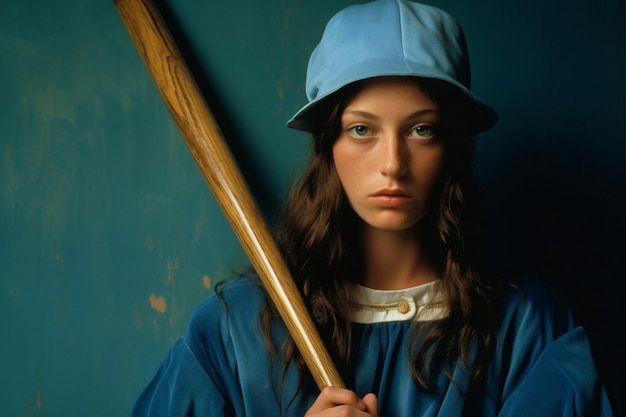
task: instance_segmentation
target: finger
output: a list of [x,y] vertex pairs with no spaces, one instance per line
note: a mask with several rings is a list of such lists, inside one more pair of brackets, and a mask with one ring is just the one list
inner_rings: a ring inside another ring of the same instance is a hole
[[373,417],[378,417],[378,402],[377,397],[374,393],[370,393],[365,396],[364,396],[362,400],[366,407],[365,411],[369,413]]
[[307,416],[311,415],[311,416],[321,412],[338,406],[347,406],[363,412],[366,408],[366,404],[353,392],[349,390],[335,387],[325,387],[320,394],[306,415]]
[[364,402],[351,390],[334,387],[326,387],[322,390],[322,394],[326,399],[326,400],[335,405],[347,405],[356,408],[360,410],[365,410],[366,406]]

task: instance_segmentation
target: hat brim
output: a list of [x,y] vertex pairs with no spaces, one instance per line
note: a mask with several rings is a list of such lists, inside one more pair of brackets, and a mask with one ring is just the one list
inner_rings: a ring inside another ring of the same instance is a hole
[[347,87],[368,79],[383,77],[415,77],[416,79],[433,80],[438,84],[437,95],[441,105],[449,115],[449,123],[453,123],[454,130],[470,134],[476,134],[491,128],[496,124],[499,118],[497,112],[478,98],[463,86],[453,80],[443,79],[439,77],[401,73],[391,73],[387,74],[377,74],[373,76],[358,78],[347,84],[333,90],[302,107],[287,123],[288,127],[306,132],[313,133],[326,123],[340,95]]

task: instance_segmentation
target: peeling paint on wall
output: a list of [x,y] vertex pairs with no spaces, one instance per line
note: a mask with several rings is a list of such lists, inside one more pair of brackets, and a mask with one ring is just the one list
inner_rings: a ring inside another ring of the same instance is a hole
[[29,404],[26,407],[26,416],[30,417],[34,416],[36,411],[40,411],[42,409],[42,405],[41,392],[37,391],[34,395],[31,393],[28,394],[28,400]]
[[157,297],[154,293],[149,296],[149,302],[151,307],[155,310],[160,313],[165,313],[167,309],[167,304],[165,299],[162,295]]
[[207,275],[205,275],[202,280],[203,285],[206,289],[210,289],[211,287],[211,278]]
[[178,269],[179,267],[179,260],[177,257],[173,262],[169,261],[168,263],[167,261],[167,282],[170,283],[173,281],[174,277],[174,271]]

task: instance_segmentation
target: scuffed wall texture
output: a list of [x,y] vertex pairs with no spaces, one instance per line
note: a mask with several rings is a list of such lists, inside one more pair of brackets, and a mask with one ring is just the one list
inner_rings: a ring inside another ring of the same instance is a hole
[[[123,416],[158,367],[172,341],[183,334],[191,311],[220,282],[246,267],[246,258],[210,193],[162,103],[110,1],[26,1],[6,3],[0,12],[0,325],[3,334],[0,351],[0,416]],[[541,275],[562,288],[588,332],[601,370],[614,393],[622,394],[624,383],[624,280],[626,165],[626,69],[624,50],[626,7],[622,0],[572,1],[430,0],[455,14],[465,28],[473,61],[475,92],[501,112],[501,123],[478,140],[476,172],[492,203],[494,218],[494,257],[501,266]],[[285,120],[304,103],[304,74],[308,57],[328,18],[349,1],[324,0],[158,1],[229,141],[268,220],[304,161],[307,149],[303,135],[284,129]]]

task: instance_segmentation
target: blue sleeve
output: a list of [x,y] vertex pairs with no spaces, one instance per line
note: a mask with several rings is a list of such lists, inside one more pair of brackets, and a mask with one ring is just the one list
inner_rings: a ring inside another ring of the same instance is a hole
[[586,337],[582,328],[576,328],[561,336],[547,346],[521,382],[506,400],[499,414],[500,417],[552,416],[557,417],[591,416],[606,417],[612,416],[612,412],[606,392],[599,379]]
[[562,297],[551,287],[539,281],[529,280],[520,283],[518,290],[511,292],[505,300],[505,307],[500,335],[499,352],[495,367],[502,378],[498,417],[552,416],[557,417],[613,416],[606,391],[598,375],[587,338],[582,328],[576,327],[570,310]]
[[178,417],[198,415],[219,416],[230,416],[234,414],[230,405],[194,357],[184,339],[179,339],[171,348],[167,356],[152,381],[143,391],[136,401],[130,416],[137,417]]
[[201,303],[192,314],[186,335],[174,343],[153,379],[143,391],[136,401],[131,416],[135,417],[147,417],[222,416],[232,416],[240,414],[239,406],[240,402],[235,399],[235,406],[230,394],[238,391],[233,365],[236,361],[233,357],[232,341],[227,326],[227,311],[219,298],[214,294]]
[[[176,342],[154,378],[137,400],[132,416],[141,417],[233,416],[256,415],[274,415],[284,401],[291,415],[303,415],[310,400],[309,396],[300,396],[296,399],[281,395],[282,367],[273,362],[260,327],[259,314],[267,298],[257,278],[239,278],[221,288],[218,295],[214,294],[201,303],[192,314],[187,333],[184,338]],[[297,369],[291,369],[284,380],[289,393],[298,385]]]

